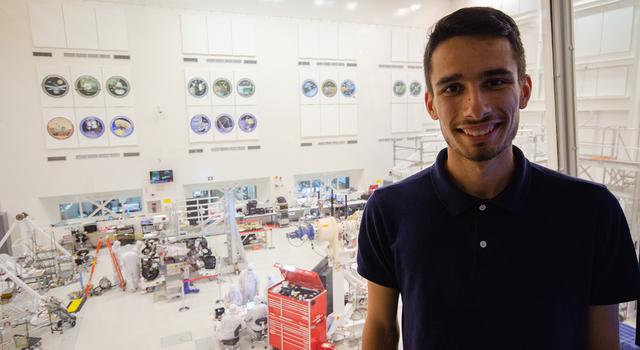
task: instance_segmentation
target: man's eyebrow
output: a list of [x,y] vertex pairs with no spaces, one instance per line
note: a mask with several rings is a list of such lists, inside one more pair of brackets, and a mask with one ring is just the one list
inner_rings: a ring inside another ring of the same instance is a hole
[[436,86],[439,86],[444,85],[458,80],[463,76],[460,74],[454,74],[447,76],[443,77],[436,82]]
[[[496,76],[507,76],[513,78],[513,72],[504,68],[495,68],[497,69],[492,69],[485,71],[481,74],[481,78],[486,78]],[[436,83],[436,87],[437,86],[445,85],[459,80],[462,78],[462,74],[454,74],[440,78]]]
[[488,70],[482,73],[482,78],[485,78],[495,76],[506,76],[513,77],[513,73],[510,71],[506,69],[502,68],[496,68],[498,69],[494,69]]

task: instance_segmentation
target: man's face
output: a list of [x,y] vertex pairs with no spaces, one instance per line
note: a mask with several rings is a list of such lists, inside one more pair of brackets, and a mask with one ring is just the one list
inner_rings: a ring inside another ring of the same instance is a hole
[[472,161],[485,161],[493,159],[509,148],[518,128],[519,118],[519,109],[525,108],[529,100],[531,89],[531,80],[528,75],[520,82],[517,76],[518,67],[509,42],[506,38],[459,36],[448,39],[437,46],[432,56],[432,69],[429,77],[434,90],[426,94],[427,109],[432,119],[438,120],[444,137],[449,147],[455,154],[448,153],[450,158],[457,155]]

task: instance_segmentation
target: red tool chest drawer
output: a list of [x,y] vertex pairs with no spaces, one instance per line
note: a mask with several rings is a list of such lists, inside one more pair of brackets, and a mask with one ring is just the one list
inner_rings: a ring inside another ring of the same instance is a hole
[[269,289],[268,296],[269,320],[269,343],[271,347],[281,350],[315,350],[326,341],[326,307],[327,299],[326,292],[316,272],[275,264],[280,269],[285,281],[276,284]]

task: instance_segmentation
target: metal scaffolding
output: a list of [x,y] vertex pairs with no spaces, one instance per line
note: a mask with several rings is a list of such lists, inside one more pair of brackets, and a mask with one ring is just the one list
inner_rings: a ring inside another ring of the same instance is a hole
[[[426,129],[423,134],[413,137],[409,137],[405,139],[394,139],[393,144],[393,167],[389,172],[392,181],[398,181],[415,173],[431,165],[434,161],[439,151],[447,146],[445,141],[439,128]],[[514,140],[514,144],[520,148],[528,159],[536,163],[543,164],[547,162],[546,148],[543,128],[535,125],[522,125],[519,130]]]
[[174,202],[170,213],[172,225],[169,235],[176,239],[186,239],[190,238],[218,236],[222,235],[226,236],[226,256],[220,257],[219,273],[230,273],[244,269],[247,265],[247,260],[240,236],[236,220],[235,202],[232,189],[224,189],[224,198],[215,197],[201,198],[192,198]]
[[579,143],[579,163],[578,176],[596,182],[604,184],[619,200],[627,218],[636,247],[638,249],[640,210],[640,154],[639,149],[636,145],[640,135],[640,129],[611,126],[607,127],[591,126],[580,127],[579,134],[584,141]]

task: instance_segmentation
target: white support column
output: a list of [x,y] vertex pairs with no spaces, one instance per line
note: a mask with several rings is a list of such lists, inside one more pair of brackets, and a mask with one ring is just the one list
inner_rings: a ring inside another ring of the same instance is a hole
[[345,296],[345,288],[344,269],[340,268],[338,269],[334,268],[332,272],[333,277],[332,280],[332,292],[333,314],[343,317],[345,308],[344,304]]
[[556,134],[556,126],[555,89],[553,77],[553,57],[551,53],[553,50],[551,28],[551,5],[549,0],[541,0],[539,3],[539,24],[541,28],[541,36],[542,44],[540,50],[542,51],[540,57],[542,64],[543,73],[538,75],[539,81],[533,81],[534,85],[544,86],[543,90],[544,95],[539,97],[544,98],[544,114],[543,118],[544,132],[544,137],[546,145],[545,153],[547,156],[547,161],[546,166],[555,170],[559,169]]
[[577,176],[577,161],[576,116],[574,70],[573,12],[573,0],[550,0],[551,29],[553,50],[553,76],[555,90],[556,136],[557,140],[558,170],[569,175]]
[[19,226],[19,221],[15,221],[11,226],[2,239],[1,241],[0,239],[0,248],[2,248],[8,239],[11,235],[15,228]]
[[[628,80],[631,85],[632,83],[632,88],[628,90],[629,95],[631,98],[631,109],[629,115],[629,120],[628,127],[633,129],[640,128],[640,48],[640,33],[637,32],[640,30],[640,6],[636,5],[634,8],[634,18],[632,32],[632,37],[631,52],[635,60],[635,61],[630,72],[635,72],[635,76],[633,80]],[[640,153],[637,148],[640,147],[640,131],[634,141],[636,143],[632,145],[635,153],[633,159],[636,161],[640,161]]]
[[245,267],[247,262],[245,252],[237,225],[235,214],[236,214],[235,207],[235,203],[232,191],[228,189],[224,189],[227,219],[227,225],[229,229],[229,238],[231,261],[235,267],[236,263],[241,270]]

